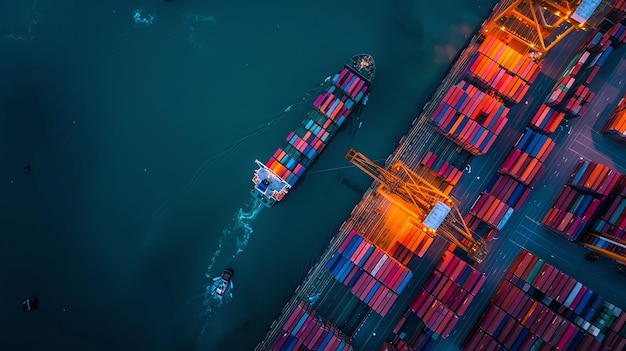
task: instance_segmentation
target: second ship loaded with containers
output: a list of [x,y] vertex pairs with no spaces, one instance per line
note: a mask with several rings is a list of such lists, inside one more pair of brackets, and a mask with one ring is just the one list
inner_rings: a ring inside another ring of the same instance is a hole
[[311,166],[318,156],[347,119],[366,104],[369,92],[369,86],[375,75],[375,64],[371,55],[362,54],[351,57],[340,72],[332,76],[331,83],[325,91],[316,97],[313,103],[313,109],[309,111],[304,119],[296,129],[288,134],[286,146],[277,149],[267,162],[263,163],[258,160],[255,161],[259,168],[255,172],[252,180],[254,184],[252,195],[263,202],[267,207],[271,207],[281,200],[307,169]]

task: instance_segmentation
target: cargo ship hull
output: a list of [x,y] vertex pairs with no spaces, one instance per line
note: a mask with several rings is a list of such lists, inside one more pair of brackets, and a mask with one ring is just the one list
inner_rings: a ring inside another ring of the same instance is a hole
[[270,158],[264,163],[255,159],[258,168],[254,173],[253,180],[254,186],[251,192],[253,197],[259,200],[267,207],[271,207],[280,201],[296,183],[306,170],[310,168],[319,155],[340,129],[343,124],[367,102],[370,84],[375,74],[375,64],[372,56],[365,54],[352,56],[345,64],[342,70],[333,76],[326,90],[314,99],[312,108],[296,129],[289,133],[286,139],[287,143],[284,147],[278,148]]

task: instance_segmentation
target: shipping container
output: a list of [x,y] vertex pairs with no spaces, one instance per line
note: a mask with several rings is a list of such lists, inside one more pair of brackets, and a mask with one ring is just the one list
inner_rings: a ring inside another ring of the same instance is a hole
[[478,340],[486,344],[485,337],[496,343],[501,347],[508,350],[540,350],[545,349],[576,350],[622,349],[626,342],[624,330],[626,316],[622,310],[614,306],[579,282],[561,272],[526,250],[522,250],[515,260],[482,316],[463,344],[463,350],[475,350]]
[[282,332],[278,334],[271,344],[270,350],[274,351],[285,350],[299,350],[305,347],[309,350],[337,350],[338,343],[345,345],[342,350],[353,350],[349,337],[327,321],[326,321],[314,310],[305,303],[301,301],[294,309],[288,317],[285,323],[281,327]]
[[602,130],[608,135],[612,138],[621,142],[626,143],[626,98],[622,97],[617,106],[607,121]]
[[442,338],[447,338],[478,292],[484,284],[486,277],[450,251],[446,251],[433,272],[427,278],[424,284],[409,304],[407,312],[415,314],[423,321],[425,328]]

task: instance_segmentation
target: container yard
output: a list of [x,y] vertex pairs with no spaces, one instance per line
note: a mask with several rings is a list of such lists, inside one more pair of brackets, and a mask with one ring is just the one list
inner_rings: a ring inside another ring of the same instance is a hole
[[476,327],[472,331],[463,346],[463,350],[582,350],[622,350],[626,348],[625,328],[626,313],[621,309],[597,294],[593,290],[527,251],[522,250],[507,273],[505,278]]
[[[607,129],[621,109],[626,69],[623,50],[626,1],[598,1],[570,2],[572,15],[563,18],[562,3],[545,2],[542,11],[523,1],[497,3],[491,14],[458,55],[446,76],[382,166],[354,150],[347,151],[347,160],[375,180],[276,318],[255,350],[555,350],[623,350],[626,346],[626,295],[626,277],[619,272],[626,263],[626,176],[626,150]],[[551,25],[536,33],[529,23],[538,13]],[[306,324],[309,315],[316,315],[315,322]]]

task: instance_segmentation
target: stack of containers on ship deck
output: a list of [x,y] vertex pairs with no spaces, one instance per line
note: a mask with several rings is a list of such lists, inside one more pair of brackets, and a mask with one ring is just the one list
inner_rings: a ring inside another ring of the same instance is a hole
[[436,175],[443,179],[448,185],[442,192],[445,194],[449,194],[454,186],[458,183],[463,173],[463,172],[445,160],[439,157],[431,151],[428,151],[422,160],[420,164],[428,168],[433,171]]
[[477,52],[468,65],[466,74],[468,78],[483,88],[492,91],[501,96],[508,104],[515,104],[520,102],[537,76],[540,70],[538,64],[528,55],[523,55],[510,47],[498,39],[494,36],[488,35],[481,44]]
[[618,183],[622,175],[604,165],[582,160],[577,166],[550,209],[541,222],[553,230],[564,235],[571,240],[577,240],[583,232],[587,224],[595,214],[601,203]]
[[555,142],[549,137],[533,131],[526,127],[525,132],[520,136],[513,149],[504,161],[499,170],[500,173],[509,175],[521,183],[534,188],[544,168],[543,164],[555,145]]
[[353,351],[349,338],[343,332],[333,325],[328,322],[323,322],[321,317],[309,306],[303,302],[300,302],[289,316],[285,324],[281,327],[282,332],[277,335],[272,344],[270,350],[273,351],[309,350],[324,351]]
[[486,153],[492,145],[508,120],[506,116],[510,110],[497,98],[487,94],[468,82],[461,81],[448,90],[443,99],[434,111],[430,118],[436,129],[474,155],[478,155]]
[[623,350],[626,346],[626,315],[621,309],[610,303],[587,287],[523,249],[507,273],[503,282],[497,291],[478,323],[463,344],[463,349],[468,351],[479,350],[569,350],[576,351],[599,350]]
[[618,182],[618,186],[612,191],[608,199],[604,201],[597,215],[588,227],[588,232],[583,241],[598,247],[617,254],[626,257],[626,249],[614,239],[620,239],[626,241],[626,176],[622,176],[622,179]]
[[368,93],[369,83],[345,66],[341,72],[332,77],[332,83],[327,90],[316,98],[313,103],[314,109],[309,112],[297,129],[289,133],[287,137],[288,144],[283,148],[279,148],[265,164],[269,168],[291,186],[295,185],[300,176],[309,168],[317,157],[334,136],[355,107]]
[[351,292],[383,317],[387,313],[412,276],[412,272],[406,267],[371,243],[357,232],[352,230],[329,261],[326,267],[338,281],[351,288]]
[[604,126],[602,130],[604,132],[609,136],[614,139],[621,142],[626,143],[626,96],[624,96],[619,102],[616,108],[613,112]]
[[432,243],[434,239],[433,237],[423,230],[409,223],[406,224],[407,229],[400,232],[395,241],[393,241],[387,251],[391,256],[406,266],[414,256],[423,257]]
[[[459,320],[464,314],[474,298],[484,284],[486,277],[464,261],[449,251],[446,251],[440,262],[409,304],[409,311],[417,315],[425,324],[425,328],[433,332],[430,336],[435,339],[439,337],[447,338]],[[402,318],[397,324],[395,329],[402,329],[403,321]]]

